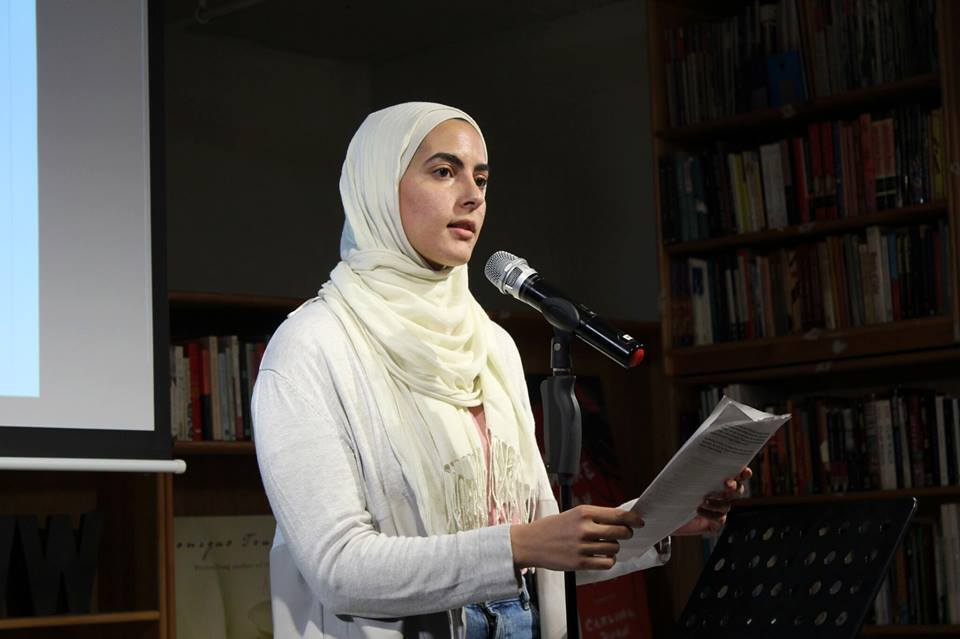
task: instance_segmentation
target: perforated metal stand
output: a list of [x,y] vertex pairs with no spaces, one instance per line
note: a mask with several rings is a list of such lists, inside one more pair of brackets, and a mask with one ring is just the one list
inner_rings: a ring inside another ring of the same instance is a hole
[[884,501],[855,502],[825,506],[821,504],[771,509],[734,509],[678,622],[678,637],[710,639],[776,637],[780,639],[851,639],[857,635],[917,506],[915,498]]

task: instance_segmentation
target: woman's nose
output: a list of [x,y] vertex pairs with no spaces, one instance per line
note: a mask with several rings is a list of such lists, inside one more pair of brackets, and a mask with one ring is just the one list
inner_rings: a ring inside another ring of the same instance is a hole
[[485,194],[483,190],[472,177],[464,181],[466,182],[461,195],[461,206],[472,210],[477,208],[482,205],[485,199]]

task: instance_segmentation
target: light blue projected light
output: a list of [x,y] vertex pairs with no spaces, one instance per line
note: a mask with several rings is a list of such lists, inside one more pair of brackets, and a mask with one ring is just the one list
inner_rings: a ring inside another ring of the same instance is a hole
[[38,160],[36,3],[22,0],[0,0],[0,396],[39,397],[39,315]]

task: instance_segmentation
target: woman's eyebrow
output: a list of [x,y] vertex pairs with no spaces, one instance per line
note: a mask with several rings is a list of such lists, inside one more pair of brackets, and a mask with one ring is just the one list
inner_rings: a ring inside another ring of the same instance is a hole
[[[457,155],[444,152],[437,152],[428,158],[423,164],[427,164],[436,159],[442,159],[452,164],[461,170],[465,167],[464,163]],[[481,163],[474,166],[474,171],[489,171],[489,165],[486,163]]]

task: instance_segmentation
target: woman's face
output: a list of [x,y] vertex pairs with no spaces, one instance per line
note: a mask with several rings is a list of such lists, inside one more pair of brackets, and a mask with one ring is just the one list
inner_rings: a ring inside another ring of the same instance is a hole
[[452,119],[440,123],[422,141],[399,183],[399,205],[402,227],[413,248],[435,269],[461,265],[468,262],[483,224],[486,209],[485,194],[489,171],[483,143],[477,131],[465,121]]

